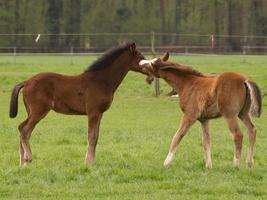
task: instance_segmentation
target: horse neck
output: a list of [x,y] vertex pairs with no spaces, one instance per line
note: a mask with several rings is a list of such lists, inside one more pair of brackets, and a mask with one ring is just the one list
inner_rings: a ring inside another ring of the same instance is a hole
[[113,91],[115,92],[118,87],[121,83],[124,78],[127,74],[129,70],[129,63],[128,61],[125,61],[121,62],[114,62],[113,66],[106,69],[108,69],[107,77],[108,77],[105,81],[112,86]]
[[173,73],[169,71],[162,71],[161,73],[161,77],[170,85],[172,86],[179,95],[184,91],[184,89],[194,82],[199,77],[192,75],[183,75],[185,74],[178,75]]
[[[104,69],[93,71],[94,75],[94,79],[99,81],[103,83],[113,92],[115,92],[118,87],[128,72],[129,70],[129,66],[128,68],[129,63],[129,59],[121,57],[121,59],[118,59],[114,61],[111,65],[104,68]],[[125,55],[120,55],[123,56]]]

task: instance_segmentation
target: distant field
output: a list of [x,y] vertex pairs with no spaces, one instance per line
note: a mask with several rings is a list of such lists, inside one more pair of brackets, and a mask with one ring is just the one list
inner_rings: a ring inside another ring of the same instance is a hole
[[164,96],[171,89],[161,80],[161,97],[155,98],[153,87],[146,84],[143,76],[132,72],[128,74],[116,93],[112,107],[106,112],[102,121],[98,146],[96,162],[92,167],[86,169],[83,164],[87,142],[87,117],[62,115],[52,112],[35,128],[30,142],[33,153],[33,162],[25,168],[19,168],[18,139],[17,125],[25,118],[25,111],[21,97],[19,101],[19,113],[16,119],[8,119],[10,91],[15,84],[28,78],[37,72],[49,71],[67,74],[79,74],[97,57],[87,56],[19,56],[15,57],[0,56],[0,153],[0,199],[139,199],[267,199],[267,147],[267,116],[266,112],[267,104],[267,56],[177,56],[169,58],[173,61],[193,66],[200,71],[219,73],[225,71],[236,71],[247,75],[258,83],[264,96],[263,103],[263,116],[259,119],[253,118],[258,131],[255,154],[255,165],[253,169],[246,169],[245,160],[248,145],[246,130],[241,123],[244,136],[244,140],[241,169],[234,169],[232,165],[233,149],[233,143],[225,122],[221,119],[211,121],[213,169],[209,170],[205,169],[204,160],[204,152],[201,139],[201,130],[200,125],[196,123],[181,143],[172,166],[166,170],[162,165],[172,137],[179,125],[181,113],[177,104],[178,99]]

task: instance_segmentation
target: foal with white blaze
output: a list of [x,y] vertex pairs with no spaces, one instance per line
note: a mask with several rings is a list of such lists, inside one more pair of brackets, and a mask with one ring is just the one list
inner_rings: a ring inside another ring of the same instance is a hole
[[168,155],[164,162],[164,166],[169,166],[173,160],[178,145],[187,132],[191,125],[195,123],[198,120],[201,124],[203,132],[203,142],[204,146],[206,167],[211,168],[212,166],[211,153],[211,145],[209,129],[209,120],[215,118],[224,117],[232,134],[235,147],[234,159],[233,161],[234,165],[238,167],[240,163],[243,135],[240,130],[238,123],[238,118],[242,121],[248,130],[249,142],[248,152],[246,162],[249,168],[253,166],[253,151],[256,138],[256,130],[254,125],[251,120],[249,113],[253,116],[260,117],[262,108],[262,99],[260,90],[256,83],[250,80],[246,77],[240,74],[232,72],[225,72],[219,75],[213,76],[207,75],[196,70],[190,67],[170,62],[167,62],[169,55],[168,53],[162,58],[154,59],[150,61],[143,61],[139,62],[155,77],[162,78],[178,93],[180,100],[180,107],[184,114],[181,121],[180,126],[173,138],[170,146]]

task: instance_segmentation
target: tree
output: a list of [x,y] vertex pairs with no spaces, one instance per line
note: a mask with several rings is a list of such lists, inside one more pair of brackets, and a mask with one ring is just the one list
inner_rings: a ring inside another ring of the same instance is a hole
[[[70,0],[66,5],[67,9],[65,15],[66,22],[65,27],[65,32],[68,33],[80,33],[81,15],[81,0]],[[80,38],[79,34],[78,36],[67,35],[65,39],[65,45],[68,46],[80,46]]]
[[48,6],[46,14],[46,21],[45,25],[48,33],[50,34],[48,45],[51,47],[57,47],[60,45],[59,38],[58,36],[52,34],[56,34],[60,33],[60,26],[61,26],[60,22],[60,18],[62,10],[62,1],[60,0],[47,0],[48,4]]
[[[161,27],[161,32],[164,33],[165,31],[166,26],[165,13],[165,2],[164,0],[160,0],[160,11]],[[165,36],[164,34],[161,38],[161,42],[163,45],[166,41]]]

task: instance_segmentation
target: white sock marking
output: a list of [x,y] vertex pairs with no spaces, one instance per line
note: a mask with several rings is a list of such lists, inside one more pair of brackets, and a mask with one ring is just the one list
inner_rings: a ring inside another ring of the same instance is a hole
[[169,152],[164,162],[164,166],[166,167],[170,165],[174,158],[174,154],[170,152]]

